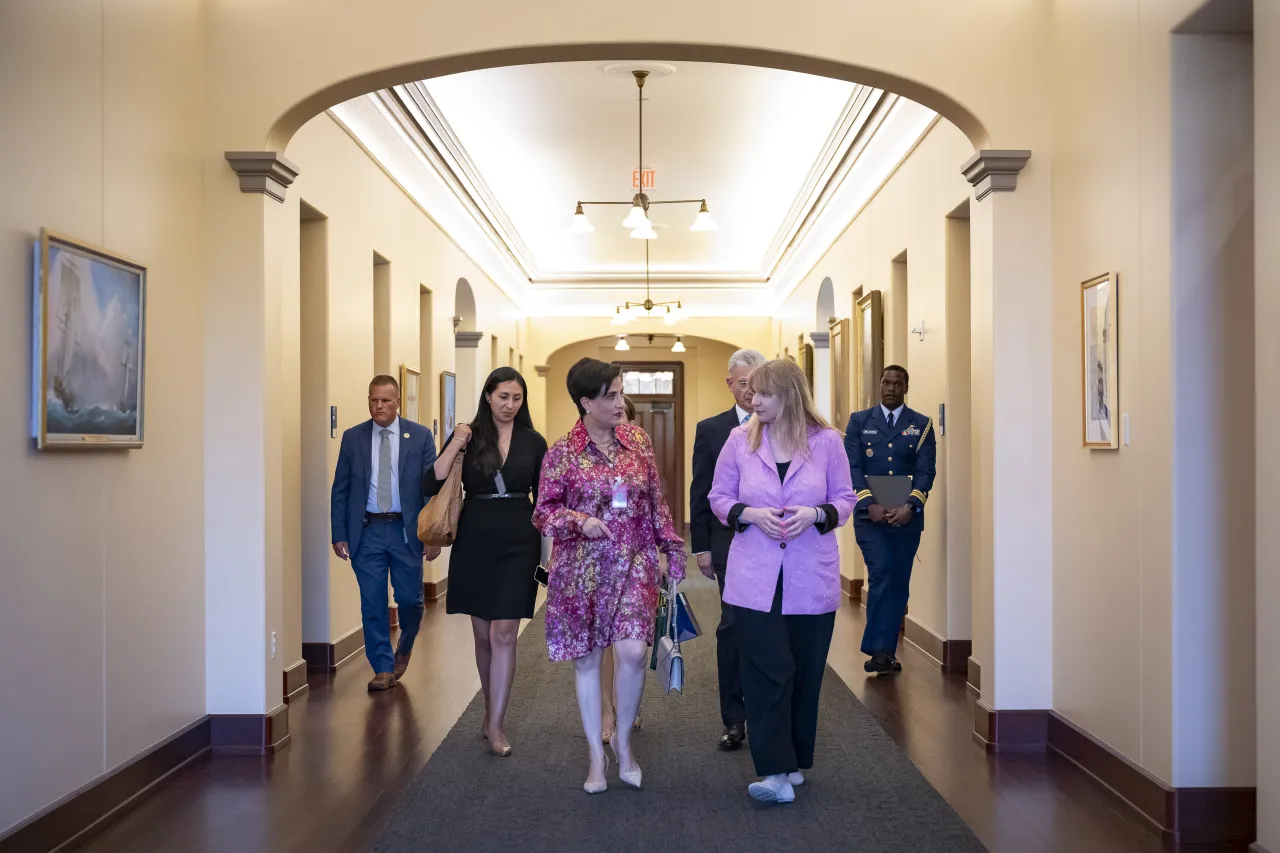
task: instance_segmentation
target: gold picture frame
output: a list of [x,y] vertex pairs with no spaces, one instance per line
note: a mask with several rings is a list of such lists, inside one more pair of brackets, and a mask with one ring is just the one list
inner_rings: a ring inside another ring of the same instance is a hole
[[1119,277],[1117,272],[1113,271],[1085,280],[1081,286],[1082,446],[1092,449],[1119,449],[1118,329]]
[[448,371],[442,371],[440,381],[441,394],[440,398],[441,412],[441,429],[438,439],[442,442],[448,439],[456,426],[456,374]]
[[843,430],[852,413],[851,404],[852,385],[850,371],[852,335],[851,321],[847,319],[834,320],[829,324],[832,386],[831,390],[832,414],[833,422],[838,428]]
[[420,423],[421,405],[420,371],[415,367],[402,363],[400,367],[401,404],[400,415],[411,422]]
[[884,362],[882,294],[876,289],[856,300],[855,308],[857,323],[857,361],[855,367],[857,379],[857,406],[860,411],[875,406],[879,401],[878,391]]
[[33,246],[33,318],[32,435],[39,450],[98,448],[142,448],[146,421],[144,415],[147,266],[101,247],[43,228]]

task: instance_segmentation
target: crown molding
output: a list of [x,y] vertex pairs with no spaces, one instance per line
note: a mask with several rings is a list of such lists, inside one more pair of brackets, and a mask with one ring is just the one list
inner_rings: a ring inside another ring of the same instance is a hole
[[455,347],[477,349],[481,340],[483,339],[485,333],[478,331],[459,331],[455,333]]

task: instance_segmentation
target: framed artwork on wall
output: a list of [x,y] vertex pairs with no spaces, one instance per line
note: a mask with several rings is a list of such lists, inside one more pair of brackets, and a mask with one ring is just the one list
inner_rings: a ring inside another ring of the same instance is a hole
[[147,267],[135,261],[44,228],[34,246],[33,377],[32,434],[40,450],[72,448],[141,448],[143,443],[144,413]]
[[856,363],[858,396],[857,405],[859,410],[871,408],[879,402],[878,392],[880,377],[884,364],[882,299],[880,291],[871,291],[856,301],[857,332],[857,354]]
[[1082,282],[1082,401],[1083,445],[1095,449],[1118,449],[1118,273],[1110,272]]
[[418,369],[402,363],[400,367],[401,401],[401,415],[407,419],[416,423],[421,423],[420,398],[420,373]]
[[441,431],[438,437],[441,442],[447,439],[452,433],[456,425],[456,374],[444,370],[441,374]]
[[850,319],[832,320],[829,327],[832,387],[831,398],[832,404],[831,409],[834,426],[843,431],[851,414],[851,377],[850,373],[852,328]]

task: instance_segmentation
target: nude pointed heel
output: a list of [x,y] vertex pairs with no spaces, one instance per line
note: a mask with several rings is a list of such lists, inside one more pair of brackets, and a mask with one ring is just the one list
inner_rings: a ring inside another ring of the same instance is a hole
[[617,753],[616,745],[611,743],[610,745],[615,757],[619,762],[619,777],[624,784],[637,789],[642,789],[642,770],[637,764],[636,769],[629,771],[622,771],[622,763]]
[[[602,793],[608,790],[607,777],[606,780],[598,783],[584,782],[583,789],[587,794],[592,795]],[[606,761],[605,772],[606,778],[609,768],[609,758],[607,752],[605,756]]]

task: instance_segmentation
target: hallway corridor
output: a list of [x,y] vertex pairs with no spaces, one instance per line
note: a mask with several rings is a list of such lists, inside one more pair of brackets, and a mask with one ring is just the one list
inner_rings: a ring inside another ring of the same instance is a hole
[[[411,670],[402,686],[384,694],[367,694],[362,656],[332,676],[312,676],[310,693],[290,708],[291,746],[274,758],[203,757],[174,775],[160,790],[80,849],[89,853],[125,851],[180,850],[190,853],[286,853],[356,853],[370,848],[388,822],[401,795],[426,764],[478,690],[467,619],[447,617],[440,602],[429,605]],[[847,601],[838,614],[829,664],[992,853],[1158,853],[1162,843],[1063,760],[1040,754],[988,755],[972,738],[974,698],[959,674],[942,675],[925,655],[909,643],[900,652],[905,669],[897,678],[867,678],[855,647],[865,622],[863,609]],[[705,761],[735,761],[713,747],[719,721],[707,719]],[[645,731],[658,731],[665,725],[661,702],[646,700]],[[524,812],[492,815],[507,825],[542,821],[541,815]],[[858,849],[856,838],[834,840],[830,850]],[[1196,847],[1202,853],[1221,853],[1244,848]],[[648,801],[644,810],[656,820],[661,804]],[[726,768],[726,785],[735,776]]]

